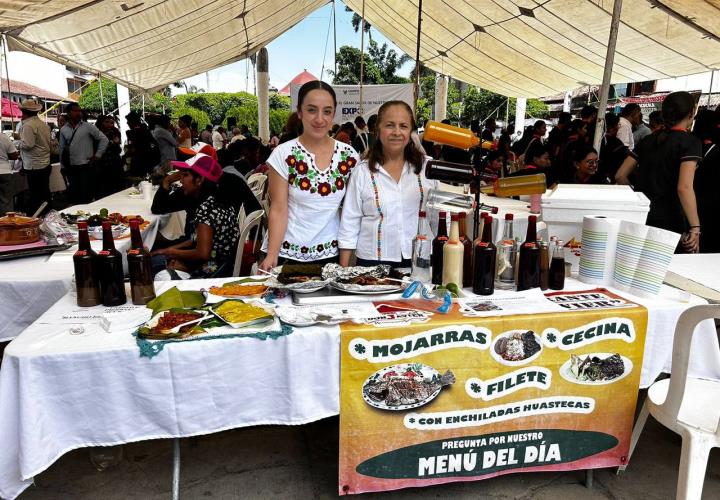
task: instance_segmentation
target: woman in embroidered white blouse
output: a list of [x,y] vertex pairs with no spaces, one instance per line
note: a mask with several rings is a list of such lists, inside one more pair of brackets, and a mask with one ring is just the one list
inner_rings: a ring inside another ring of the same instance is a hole
[[382,105],[378,111],[377,138],[367,155],[354,171],[350,179],[343,207],[338,242],[340,249],[340,265],[348,266],[354,249],[358,265],[390,264],[396,267],[410,267],[412,255],[412,240],[417,233],[418,212],[422,210],[429,190],[437,188],[437,181],[426,179],[423,169],[427,157],[419,151],[411,139],[411,134],[416,126],[410,105],[402,101],[389,101]]
[[319,263],[338,262],[338,233],[340,221],[339,212],[351,171],[358,161],[357,154],[352,147],[332,139],[328,134],[335,116],[336,98],[332,87],[322,81],[312,81],[303,85],[298,92],[298,115],[302,122],[303,131],[299,137],[278,145],[267,160],[270,201],[268,232],[261,248],[267,255],[260,265],[260,269],[268,271],[279,264],[290,262]]

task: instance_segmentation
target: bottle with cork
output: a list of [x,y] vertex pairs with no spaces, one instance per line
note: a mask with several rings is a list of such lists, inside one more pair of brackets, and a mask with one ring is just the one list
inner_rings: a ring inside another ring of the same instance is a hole
[[97,254],[91,248],[88,231],[88,224],[84,220],[77,223],[78,229],[78,249],[73,256],[74,272],[75,276],[77,299],[77,305],[81,307],[91,307],[101,304],[98,277],[95,267],[95,259]]
[[494,287],[496,268],[496,247],[492,242],[492,217],[488,216],[484,221],[482,237],[480,242],[477,242],[474,248],[473,265],[473,279],[472,281],[473,293],[480,295],[490,295],[494,293]]
[[102,221],[103,235],[103,248],[97,255],[95,260],[100,284],[100,294],[103,306],[115,306],[125,304],[127,300],[124,284],[124,277],[122,255],[115,247],[114,240],[112,234],[112,227],[109,221]]
[[473,243],[467,234],[466,219],[468,215],[464,212],[459,212],[459,236],[464,248],[463,263],[463,280],[462,287],[468,287],[472,285],[472,268],[473,264],[472,259]]
[[440,211],[439,216],[438,231],[436,236],[433,240],[431,245],[432,249],[431,259],[432,269],[432,283],[437,285],[442,284],[443,274],[443,248],[448,239],[446,218],[447,214],[445,211]]
[[459,216],[456,212],[451,215],[451,227],[449,236],[443,247],[443,261],[442,284],[446,285],[452,282],[461,288],[463,281],[463,267],[464,247],[459,238]]
[[131,236],[131,246],[127,253],[128,269],[130,277],[131,291],[131,296],[133,304],[140,305],[145,305],[155,297],[152,263],[150,254],[144,246],[139,227],[139,222],[136,218],[129,221]]

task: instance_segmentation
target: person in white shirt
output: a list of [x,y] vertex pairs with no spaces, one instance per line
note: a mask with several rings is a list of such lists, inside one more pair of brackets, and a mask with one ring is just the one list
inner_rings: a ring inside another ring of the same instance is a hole
[[627,146],[631,152],[633,150],[635,145],[633,137],[633,127],[639,124],[642,120],[642,115],[640,106],[635,103],[628,103],[622,108],[620,115],[620,120],[619,129],[616,137],[621,140],[625,146]]
[[225,136],[224,138],[225,129],[222,127],[218,127],[212,134],[212,145],[215,150],[219,150],[223,148],[225,144]]
[[260,269],[268,271],[280,263],[309,262],[317,263],[338,262],[338,234],[340,223],[340,206],[345,195],[348,179],[358,160],[356,151],[350,146],[335,140],[328,135],[333,123],[336,105],[336,96],[331,86],[321,81],[311,81],[301,87],[298,94],[298,116],[302,122],[303,130],[301,136],[278,145],[267,160],[269,191],[271,202],[268,220],[268,233],[261,248],[267,255],[260,265]]
[[0,216],[3,216],[7,212],[13,211],[13,198],[16,193],[16,174],[13,173],[10,161],[18,159],[18,152],[10,138],[4,133],[0,132]]
[[377,139],[367,154],[367,159],[360,163],[351,177],[345,199],[338,239],[340,250],[340,265],[349,266],[351,254],[355,251],[358,265],[390,264],[396,267],[410,267],[412,255],[412,239],[416,235],[419,211],[424,209],[429,190],[437,188],[437,181],[426,179],[424,172],[424,165],[427,159],[410,138],[416,126],[411,108],[404,101],[390,101],[383,104],[378,111]]

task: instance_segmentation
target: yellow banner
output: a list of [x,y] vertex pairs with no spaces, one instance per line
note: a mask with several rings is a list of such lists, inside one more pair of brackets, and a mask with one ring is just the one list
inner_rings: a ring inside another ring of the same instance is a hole
[[[647,309],[603,290],[552,294],[552,300],[568,310],[562,313],[484,317],[465,316],[455,304],[447,315],[407,311],[408,306],[429,309],[420,302],[383,303],[377,318],[365,324],[342,324],[339,493],[350,494],[431,485],[445,482],[475,480],[513,472],[617,467],[626,461],[639,386],[647,322]],[[402,326],[391,326],[398,317],[407,321]],[[390,314],[394,305],[399,312]]]

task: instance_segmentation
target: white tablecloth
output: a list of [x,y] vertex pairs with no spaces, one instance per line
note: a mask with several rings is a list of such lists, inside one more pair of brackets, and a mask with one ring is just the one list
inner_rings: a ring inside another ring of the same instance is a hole
[[[249,338],[189,342],[170,345],[152,359],[142,358],[130,331],[105,331],[94,325],[85,325],[85,334],[71,336],[68,325],[44,324],[54,313],[74,307],[75,297],[68,294],[6,348],[0,379],[0,497],[13,498],[31,483],[33,476],[41,472],[67,451],[84,446],[109,445],[148,439],[201,435],[233,428],[263,424],[302,424],[339,413],[339,327],[300,327],[288,336],[266,341]],[[661,371],[669,370],[676,317],[687,307],[704,302],[694,296],[689,303],[661,297],[651,300],[630,297],[648,307],[648,336],[640,384],[647,387]],[[696,335],[691,371],[692,375],[720,379],[720,357],[714,323],[705,321]],[[159,292],[170,285],[198,289],[224,280],[189,281],[156,283]],[[569,279],[567,289],[588,289],[587,285]]]
[[[25,329],[52,305],[70,290],[74,273],[72,257],[77,247],[73,247],[67,250],[50,255],[12,260],[0,262],[0,338],[0,342],[12,339]],[[151,222],[143,232],[143,239],[146,245],[151,247],[155,240],[159,227],[171,222],[171,226],[177,231],[176,215],[153,216],[150,211],[150,201],[128,197],[129,190],[124,190],[89,204],[71,207],[64,211],[71,213],[79,209],[96,213],[102,208],[106,208],[111,212],[119,212],[125,214],[140,215]],[[122,254],[129,248],[130,238],[116,240],[116,247]],[[101,240],[93,240],[91,244],[96,251],[103,247]],[[178,236],[173,233],[170,239]]]

